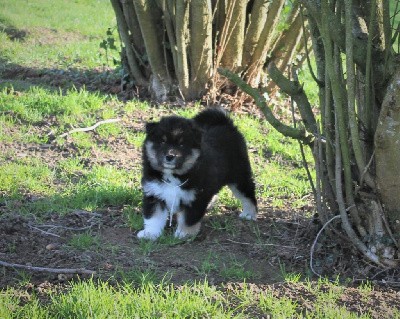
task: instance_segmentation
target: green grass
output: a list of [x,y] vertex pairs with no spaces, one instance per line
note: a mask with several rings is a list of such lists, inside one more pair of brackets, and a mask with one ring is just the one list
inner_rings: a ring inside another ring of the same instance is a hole
[[86,233],[77,234],[73,235],[71,239],[69,240],[68,244],[69,246],[78,250],[82,250],[82,251],[90,249],[92,250],[98,248],[100,244],[99,238],[91,233],[92,232],[84,232]]
[[120,318],[153,318],[157,317],[164,318],[221,318],[239,318],[223,304],[224,299],[221,293],[206,283],[198,284],[191,286],[187,285],[177,288],[172,285],[160,284],[161,285],[146,284],[139,288],[134,288],[128,285],[113,287],[106,283],[96,283],[90,281],[74,284],[65,294],[51,295],[49,304],[45,307],[38,307],[38,301],[35,297],[25,305],[18,305],[17,300],[12,291],[4,292],[0,302],[0,317],[5,318]]
[[[345,319],[358,318],[371,318],[371,308],[359,309],[360,314],[350,312],[337,301],[342,294],[344,290],[335,283],[315,284],[311,293],[315,299],[313,306],[305,308],[302,304],[302,289],[307,289],[306,284],[289,285],[288,289],[292,291],[293,295],[289,296],[278,295],[276,290],[271,286],[260,290],[253,290],[252,286],[245,284],[219,289],[211,285],[206,281],[178,286],[162,282],[158,284],[153,283],[152,279],[153,275],[149,272],[139,273],[131,274],[131,280],[127,280],[125,284],[114,286],[106,282],[87,281],[74,283],[66,290],[61,293],[51,291],[40,296],[34,295],[27,296],[23,290],[11,288],[0,292],[0,318],[127,318],[243,318],[268,317],[285,319],[290,318],[341,318]],[[400,314],[395,308],[389,310],[395,317]],[[131,285],[138,281],[141,285]],[[41,300],[47,300],[44,304]]]
[[0,190],[6,192],[10,198],[22,198],[27,192],[38,196],[45,195],[50,195],[54,193],[54,188],[47,186],[52,183],[54,179],[54,172],[49,167],[37,160],[33,159],[24,159],[11,163],[3,163],[0,167]]
[[0,0],[0,5],[2,9],[0,13],[0,55],[10,63],[37,69],[55,68],[64,70],[70,68],[91,68],[100,66],[107,62],[100,54],[99,44],[106,36],[106,32],[109,27],[114,28],[116,25],[115,16],[109,0],[54,1],[48,0],[22,1]]
[[247,270],[246,269],[246,263],[244,262],[238,261],[235,257],[231,257],[227,262],[225,262],[220,270],[220,274],[225,280],[238,281],[242,282],[250,279],[254,279],[255,275],[251,271]]

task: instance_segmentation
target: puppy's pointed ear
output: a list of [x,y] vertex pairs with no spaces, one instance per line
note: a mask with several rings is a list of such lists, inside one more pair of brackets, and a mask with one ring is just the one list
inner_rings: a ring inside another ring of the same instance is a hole
[[146,122],[145,128],[146,134],[150,134],[154,131],[158,124],[157,122],[148,122],[147,124]]

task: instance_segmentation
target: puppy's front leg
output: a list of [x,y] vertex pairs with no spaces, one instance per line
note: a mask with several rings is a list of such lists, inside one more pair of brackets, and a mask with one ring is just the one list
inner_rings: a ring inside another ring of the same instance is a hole
[[197,235],[200,230],[201,225],[201,221],[200,220],[190,225],[187,224],[187,219],[186,215],[184,211],[177,213],[177,228],[174,235],[177,238],[193,237]]
[[151,198],[145,197],[143,202],[143,206],[144,212],[143,210],[144,222],[144,229],[138,232],[137,237],[140,239],[144,239],[155,240],[160,237],[163,231],[167,221],[168,217],[168,213],[165,207],[162,203]]
[[[205,208],[201,206],[201,209],[197,210],[195,205],[191,206],[192,207],[187,207],[183,210],[177,214],[177,219],[178,225],[175,232],[175,238],[182,238],[187,237],[196,236],[200,230],[201,223],[201,219],[202,219],[205,213]],[[202,213],[193,213],[197,211]]]

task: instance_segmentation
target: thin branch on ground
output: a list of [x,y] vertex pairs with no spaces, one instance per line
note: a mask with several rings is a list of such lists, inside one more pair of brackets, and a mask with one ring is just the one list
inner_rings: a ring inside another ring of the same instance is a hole
[[[82,227],[71,227],[59,225],[53,225],[49,224],[37,225],[28,224],[28,227],[34,230],[41,232],[42,234],[56,237],[61,238],[61,236],[53,233],[49,231],[56,229],[59,229],[71,231],[81,231],[85,230],[90,229],[97,224],[99,223],[95,222],[91,222],[90,225]],[[90,221],[97,216],[93,216],[89,221]],[[42,228],[47,228],[47,230],[41,229]]]
[[316,276],[321,277],[323,277],[317,272],[316,272],[313,266],[313,256],[315,248],[316,245],[319,238],[319,237],[325,228],[334,220],[338,218],[341,218],[341,215],[335,215],[335,216],[325,223],[318,233],[311,247],[310,252],[310,268],[311,270]]
[[39,228],[32,225],[28,225],[29,227],[30,228],[37,231],[41,232],[43,234],[56,237],[59,238],[60,238],[62,237],[56,234],[52,233],[51,233],[47,231],[45,231]]
[[76,268],[78,269],[70,268],[58,268],[60,269],[55,268],[39,267],[25,265],[19,264],[10,263],[3,261],[0,260],[0,266],[11,268],[25,269],[27,270],[41,272],[46,272],[62,274],[95,274],[96,272],[92,270],[90,270],[83,268]]
[[[96,225],[98,223],[91,223],[90,225],[82,227],[70,227],[59,225],[38,225],[34,226],[33,227],[40,228],[40,227],[52,229],[57,229],[55,228],[66,230],[79,231],[89,229]],[[31,224],[30,227],[32,227],[32,226]]]
[[81,128],[77,128],[63,134],[59,135],[59,138],[61,138],[69,135],[73,133],[80,132],[85,132],[95,130],[98,126],[109,123],[113,123],[121,121],[121,119],[117,119],[119,118],[115,119],[109,119],[100,121],[89,127]]
[[225,240],[236,244],[244,245],[261,246],[274,246],[282,248],[287,248],[294,249],[299,247],[291,246],[287,246],[279,244],[263,243],[251,243],[235,241],[230,239],[227,239]]
[[75,210],[77,211],[74,211],[71,213],[78,216],[87,215],[95,217],[102,217],[102,214],[94,212],[82,210]]

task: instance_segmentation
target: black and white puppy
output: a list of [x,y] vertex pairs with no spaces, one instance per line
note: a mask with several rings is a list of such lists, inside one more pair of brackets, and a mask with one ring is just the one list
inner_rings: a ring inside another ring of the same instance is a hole
[[203,111],[192,119],[175,116],[164,117],[158,122],[151,122],[146,124],[146,138],[143,145],[143,170],[142,185],[144,197],[143,202],[144,229],[137,234],[138,238],[142,238],[154,240],[160,236],[169,218],[171,224],[173,214],[177,214],[177,228],[175,232],[175,237],[181,238],[195,235],[199,232],[201,221],[211,200],[223,186],[228,185],[232,192],[242,203],[243,211],[239,216],[244,219],[256,220],[257,212],[257,204],[255,196],[255,189],[245,141],[242,135],[222,110],[210,108]]

